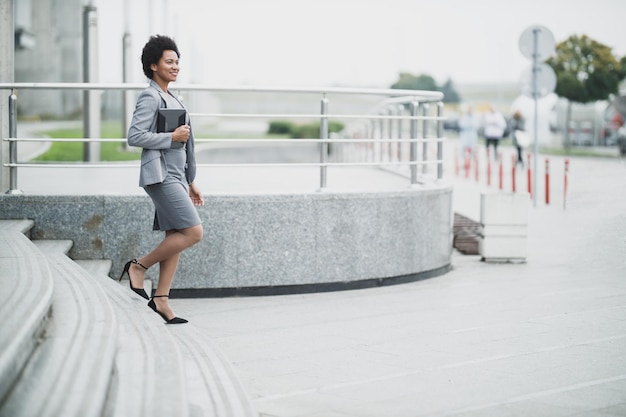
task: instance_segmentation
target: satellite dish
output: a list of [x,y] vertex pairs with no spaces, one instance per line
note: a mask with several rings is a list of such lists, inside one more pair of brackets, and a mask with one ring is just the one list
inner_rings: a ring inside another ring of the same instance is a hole
[[554,37],[551,31],[543,26],[537,25],[529,27],[520,35],[519,42],[519,47],[523,56],[531,60],[534,59],[535,33],[537,37],[537,61],[545,61],[556,53],[556,45]]
[[618,96],[614,101],[614,106],[615,108],[623,119],[626,119],[626,96]]
[[[556,86],[557,80],[555,72],[549,65],[543,63],[538,65],[537,72],[537,98],[541,98],[546,96],[553,92]],[[533,89],[533,65],[529,65],[522,73],[520,80],[521,93],[531,98],[534,98]]]

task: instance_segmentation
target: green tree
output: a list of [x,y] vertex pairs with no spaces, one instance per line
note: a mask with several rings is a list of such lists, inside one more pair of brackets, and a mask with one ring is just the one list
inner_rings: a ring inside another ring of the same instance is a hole
[[557,79],[556,94],[567,99],[568,103],[566,116],[565,145],[567,149],[570,145],[569,131],[567,127],[571,118],[571,102],[586,103],[599,100],[606,100],[612,95],[617,93],[620,80],[624,78],[625,74],[622,70],[620,62],[613,54],[611,48],[584,35],[580,36],[574,35],[561,42],[556,46],[556,55],[546,61],[554,69]]
[[444,93],[444,97],[443,101],[446,103],[456,103],[460,102],[460,97],[454,87],[451,79],[448,79],[440,88],[433,77],[427,74],[415,75],[408,73],[400,73],[398,81],[391,86],[392,89],[401,89],[433,91],[440,91]]
[[452,80],[449,77],[448,79],[439,90],[444,94],[443,103],[460,103],[461,99],[453,84]]
[[410,89],[417,90],[436,91],[438,90],[436,82],[433,77],[429,75],[423,74],[416,76],[412,74],[408,73],[399,73],[399,80],[390,87],[393,89]]

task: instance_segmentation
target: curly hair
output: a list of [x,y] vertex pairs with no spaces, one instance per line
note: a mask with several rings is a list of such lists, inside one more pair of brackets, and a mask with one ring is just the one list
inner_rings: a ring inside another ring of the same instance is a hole
[[176,43],[172,38],[161,35],[157,35],[155,36],[151,36],[149,40],[145,45],[142,51],[141,59],[143,66],[143,72],[149,79],[153,79],[153,72],[151,68],[152,63],[157,65],[162,56],[164,51],[169,50],[173,50],[180,59],[180,55]]

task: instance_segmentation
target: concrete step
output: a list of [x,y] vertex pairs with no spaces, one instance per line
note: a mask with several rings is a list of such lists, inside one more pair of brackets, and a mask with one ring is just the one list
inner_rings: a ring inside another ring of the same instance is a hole
[[39,249],[45,253],[59,253],[67,255],[71,249],[73,245],[73,241],[69,240],[33,240],[33,242]]
[[17,231],[22,233],[29,237],[30,237],[30,230],[34,225],[34,221],[29,219],[19,219],[15,220],[0,220],[0,232],[5,231]]
[[181,416],[190,416],[187,394],[187,382],[184,375],[184,364],[179,347],[163,320],[147,306],[147,301],[109,277],[105,274],[93,274],[93,278],[105,291],[114,308],[119,324],[119,335],[117,341],[117,351],[109,396],[104,415],[108,417],[121,416],[153,416],[158,417]]
[[[112,260],[76,260],[74,261],[93,276],[109,276],[112,265]],[[147,294],[151,294],[153,286],[151,279],[144,279],[144,289]],[[125,274],[123,279],[120,281],[118,281],[122,287],[130,288],[129,280],[127,275]]]
[[215,344],[193,325],[189,324],[184,326],[169,326],[168,330],[173,334],[181,348],[185,364],[185,379],[189,387],[188,394],[192,415],[224,417],[248,417],[259,416],[230,363]]
[[50,267],[45,256],[22,232],[23,228],[7,227],[7,222],[0,222],[0,288],[0,315],[2,322],[0,329],[0,414],[4,415],[1,401],[8,396],[42,337],[51,308],[53,298],[54,282]]
[[92,276],[97,275],[108,275],[111,269],[112,264],[112,260],[73,260],[81,267]]
[[106,402],[115,360],[118,325],[108,298],[100,286],[81,268],[55,246],[47,244],[42,244],[54,281],[54,291],[52,299],[52,313],[40,343],[33,353],[8,397],[4,401],[0,414],[14,417],[27,416],[69,416],[94,417],[102,415]]

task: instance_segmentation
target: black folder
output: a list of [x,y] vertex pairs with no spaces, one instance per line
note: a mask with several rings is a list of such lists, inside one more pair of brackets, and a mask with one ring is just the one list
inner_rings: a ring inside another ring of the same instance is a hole
[[159,109],[157,119],[157,133],[168,132],[172,132],[178,127],[185,124],[186,120],[186,109],[179,109],[163,108]]

